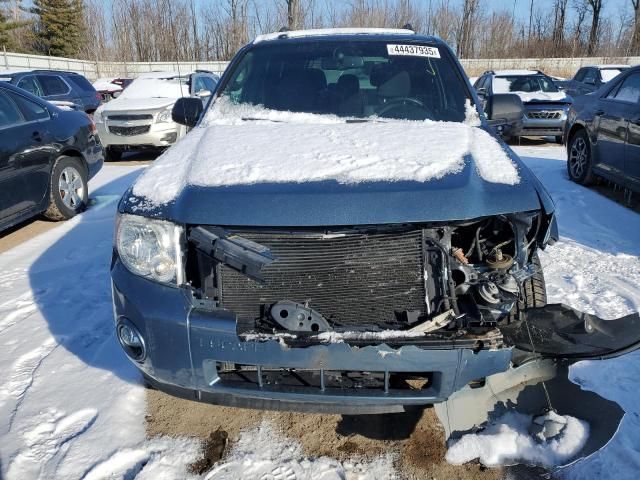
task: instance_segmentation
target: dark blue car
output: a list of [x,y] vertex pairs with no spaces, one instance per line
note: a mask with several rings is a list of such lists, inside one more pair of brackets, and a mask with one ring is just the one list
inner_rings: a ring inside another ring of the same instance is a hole
[[101,103],[102,97],[85,77],[77,73],[71,72],[48,70],[30,70],[26,71],[0,71],[0,81],[8,82],[34,95],[53,103],[64,104],[69,103],[88,113],[93,113]]
[[[173,120],[194,128],[144,172],[119,203],[114,253],[111,269],[116,332],[122,347],[150,384],[170,393],[195,400],[238,406],[355,413],[402,411],[406,406],[440,403],[459,390],[483,385],[484,379],[534,357],[584,358],[613,355],[638,342],[637,316],[609,324],[603,335],[600,320],[559,305],[547,305],[544,279],[536,251],[558,238],[553,202],[536,177],[496,135],[491,126],[522,118],[523,104],[514,94],[494,95],[487,101],[493,118],[488,121],[458,61],[443,41],[407,30],[349,29],[276,33],[259,37],[240,51],[229,66],[205,112],[200,99],[179,98],[172,111]],[[620,325],[630,330],[620,338],[610,335]]]
[[102,167],[104,155],[93,121],[86,113],[59,108],[12,85],[0,82],[0,231],[41,213],[51,220],[61,220],[70,218],[84,209],[88,201],[88,182]]

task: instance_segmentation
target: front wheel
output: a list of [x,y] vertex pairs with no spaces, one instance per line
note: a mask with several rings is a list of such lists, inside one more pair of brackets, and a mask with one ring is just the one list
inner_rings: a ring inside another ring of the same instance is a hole
[[53,168],[50,180],[50,201],[49,206],[44,214],[48,219],[56,221],[69,219],[81,212],[85,209],[88,202],[88,182],[86,170],[80,160],[76,158],[63,156],[57,159]]
[[591,145],[586,131],[580,130],[571,139],[568,150],[568,157],[567,164],[568,174],[571,180],[582,185],[588,185],[593,183],[594,175],[592,169],[592,158]]

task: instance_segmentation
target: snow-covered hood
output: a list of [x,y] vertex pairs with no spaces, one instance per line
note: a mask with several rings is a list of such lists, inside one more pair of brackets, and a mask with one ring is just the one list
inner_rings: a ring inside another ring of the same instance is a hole
[[510,92],[519,96],[524,103],[537,103],[542,102],[565,103],[571,103],[571,98],[564,92],[520,92],[516,91],[514,92]]
[[131,98],[133,99],[118,97],[102,106],[102,111],[106,112],[115,111],[151,110],[160,110],[168,107],[172,105],[176,102],[176,99],[170,98]]
[[495,214],[538,209],[540,204],[531,175],[507,146],[502,144],[482,128],[455,122],[382,122],[348,123],[343,119],[312,116],[293,123],[280,121],[271,115],[270,119],[229,121],[209,120],[186,136],[149,167],[125,197],[120,209],[134,213],[146,213],[185,223],[204,223],[224,225],[285,226],[305,226],[413,222],[463,219]]

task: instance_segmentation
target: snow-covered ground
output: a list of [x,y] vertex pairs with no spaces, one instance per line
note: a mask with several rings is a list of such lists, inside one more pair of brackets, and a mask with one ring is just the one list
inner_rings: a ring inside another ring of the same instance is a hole
[[[129,364],[113,337],[109,274],[113,221],[117,199],[141,171],[136,167],[107,166],[91,184],[95,205],[83,215],[0,255],[0,478],[15,479],[188,478],[186,466],[198,456],[199,443],[189,439],[145,439],[145,393],[134,367]],[[640,216],[595,192],[571,183],[567,178],[563,150],[559,147],[516,147],[557,201],[561,241],[541,255],[551,301],[564,302],[609,319],[640,309]],[[579,363],[571,368],[571,377],[583,387],[619,403],[628,412],[617,435],[602,451],[562,472],[568,478],[636,478],[640,467],[640,397],[635,393],[640,382],[640,352],[613,360]],[[317,480],[348,478],[393,478],[393,457],[384,457],[374,462],[341,463],[328,458],[306,459],[295,441],[283,438],[267,424],[244,434],[224,464],[216,466],[205,478],[307,478]]]

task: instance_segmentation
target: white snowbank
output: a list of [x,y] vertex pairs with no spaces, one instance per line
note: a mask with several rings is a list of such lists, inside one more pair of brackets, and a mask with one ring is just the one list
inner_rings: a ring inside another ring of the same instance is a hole
[[242,106],[236,110],[222,102],[208,116],[204,126],[195,129],[158,159],[136,182],[132,193],[156,204],[163,204],[175,199],[186,185],[215,186],[243,185],[261,183],[297,183],[333,180],[345,184],[380,181],[412,181],[425,182],[463,171],[467,154],[472,154],[479,174],[489,182],[513,185],[519,182],[519,175],[515,165],[497,141],[487,132],[464,123],[451,122],[377,121],[349,123],[339,117],[271,111],[256,107]]
[[589,427],[587,423],[570,416],[565,416],[567,423],[565,429],[559,438],[543,443],[536,442],[528,431],[532,420],[531,416],[515,412],[508,412],[501,417],[492,422],[483,430],[477,433],[466,434],[448,449],[445,459],[450,463],[458,465],[477,459],[486,466],[495,466],[522,463],[550,467],[566,463],[578,454],[587,441],[589,433]]
[[393,467],[393,456],[388,454],[371,461],[355,461],[341,462],[326,457],[310,458],[303,455],[300,444],[284,437],[268,423],[263,422],[259,427],[243,432],[224,462],[215,467],[205,476],[205,480],[270,479],[342,480],[390,480],[398,478]]

